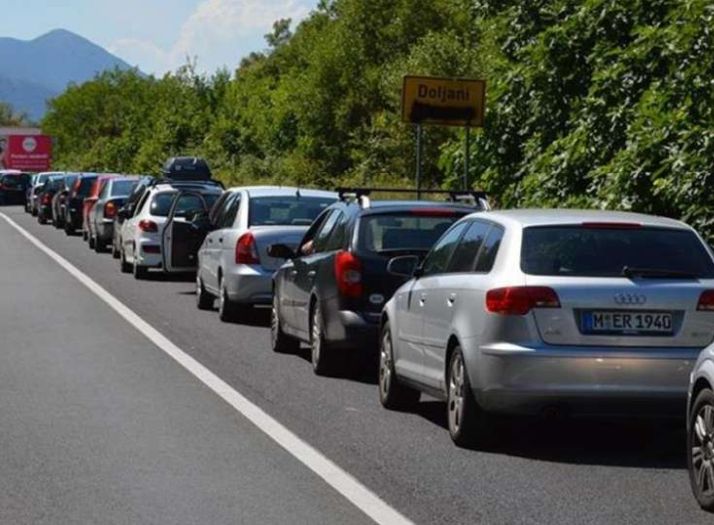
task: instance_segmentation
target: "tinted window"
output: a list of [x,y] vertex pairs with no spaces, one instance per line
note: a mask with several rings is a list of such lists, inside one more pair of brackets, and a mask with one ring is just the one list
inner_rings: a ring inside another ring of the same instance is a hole
[[325,244],[324,251],[330,251],[342,249],[344,247],[346,239],[348,226],[348,217],[344,213],[340,213],[335,225],[330,235]]
[[138,181],[128,180],[123,180],[121,181],[114,181],[111,187],[111,196],[128,196],[136,185],[138,184]]
[[193,194],[185,194],[180,196],[176,204],[176,207],[174,212],[174,216],[179,217],[185,217],[191,213],[199,212],[206,209],[204,201],[200,196]]
[[498,226],[494,226],[490,231],[481,249],[475,269],[476,272],[487,273],[491,271],[493,267],[504,233],[504,230]]
[[18,187],[22,185],[22,179],[20,175],[4,175],[1,179],[2,184],[6,186],[13,187]]
[[431,275],[445,272],[448,266],[452,254],[461,236],[468,224],[464,223],[457,225],[446,233],[436,244],[426,257],[423,264],[423,275]]
[[270,225],[297,225],[308,226],[326,208],[336,200],[331,198],[317,197],[278,196],[274,197],[257,197],[250,199],[249,220],[249,226]]
[[360,220],[359,239],[359,250],[379,253],[394,251],[418,251],[427,252],[448,228],[464,214],[456,214],[444,216],[440,214],[432,216],[404,212],[399,214],[367,215]]
[[77,192],[77,196],[82,197],[87,197],[96,178],[97,177],[82,177],[80,181],[79,187]]
[[468,228],[455,249],[448,268],[448,272],[469,272],[473,271],[476,262],[476,258],[491,227],[490,224],[479,221],[474,221]]
[[149,212],[152,216],[164,217],[168,216],[172,202],[176,194],[172,192],[164,192],[162,193],[158,193],[154,195],[151,201]]
[[326,220],[320,230],[315,237],[313,253],[322,252],[328,250],[328,241],[334,228],[338,221],[343,215],[342,211],[334,210]]
[[714,278],[714,262],[697,236],[692,231],[649,227],[625,229],[599,227],[568,226],[552,227],[531,227],[524,230],[521,257],[521,267],[525,273],[535,275],[607,277],[623,275],[623,267],[687,273],[702,278]]

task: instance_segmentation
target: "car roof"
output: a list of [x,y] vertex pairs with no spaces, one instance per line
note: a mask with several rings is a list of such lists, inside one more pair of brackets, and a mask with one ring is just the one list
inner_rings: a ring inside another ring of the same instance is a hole
[[525,228],[531,226],[564,225],[580,224],[585,222],[622,223],[636,223],[644,226],[691,229],[688,225],[680,221],[664,217],[629,212],[602,210],[556,209],[509,209],[484,212],[478,214],[480,218],[491,219]]
[[229,188],[225,191],[232,192],[243,191],[248,193],[250,197],[285,196],[290,196],[295,195],[298,190],[301,196],[310,197],[321,197],[338,199],[338,195],[336,192],[314,189],[285,186],[255,185],[257,186],[238,186]]
[[360,208],[362,215],[388,213],[407,211],[417,208],[450,209],[463,212],[465,214],[473,213],[476,209],[472,206],[457,203],[441,201],[394,200],[372,200],[368,207],[362,208],[358,202],[343,203],[349,208]]

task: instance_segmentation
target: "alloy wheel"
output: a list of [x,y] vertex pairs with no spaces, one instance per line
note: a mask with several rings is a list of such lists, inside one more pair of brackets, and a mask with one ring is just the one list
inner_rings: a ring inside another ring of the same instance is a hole
[[382,344],[380,350],[379,379],[380,390],[383,398],[387,397],[391,385],[392,377],[392,353],[391,338],[388,332],[383,335]]
[[707,497],[714,496],[714,406],[709,403],[702,405],[696,416],[692,430],[691,459],[691,464],[693,471],[693,477],[702,496]]
[[313,312],[311,347],[311,355],[313,366],[317,367],[320,362],[322,349],[321,350],[322,340],[322,335],[321,331],[319,309],[315,308]]
[[462,355],[459,353],[454,356],[451,365],[451,370],[449,376],[448,403],[448,424],[453,434],[458,433],[463,420],[464,394],[464,365]]

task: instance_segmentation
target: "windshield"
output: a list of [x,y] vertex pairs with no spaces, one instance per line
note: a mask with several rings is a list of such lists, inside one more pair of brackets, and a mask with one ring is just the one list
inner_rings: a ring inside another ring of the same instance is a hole
[[136,185],[139,183],[135,180],[120,180],[118,181],[114,181],[111,187],[111,197],[120,196],[128,196]]
[[360,250],[378,253],[388,251],[420,251],[427,252],[448,228],[466,213],[455,212],[446,214],[436,212],[431,215],[423,210],[418,213],[408,212],[398,214],[368,215],[361,219],[359,237]]
[[[700,278],[714,278],[714,262],[703,244],[693,232],[686,230],[646,227],[625,229],[619,228],[571,226],[533,227],[524,229],[521,256],[521,268],[526,274],[548,276],[609,277],[651,272],[689,275]],[[632,269],[645,270],[640,272]]]
[[309,226],[322,211],[334,202],[335,198],[323,197],[311,197],[288,195],[289,196],[257,197],[250,199],[249,226],[274,225],[292,225]]

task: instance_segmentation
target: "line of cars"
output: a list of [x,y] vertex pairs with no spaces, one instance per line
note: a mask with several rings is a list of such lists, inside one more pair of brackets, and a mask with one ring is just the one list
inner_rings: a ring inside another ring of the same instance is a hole
[[[271,305],[271,346],[275,352],[294,352],[307,343],[315,374],[330,374],[355,365],[371,367],[378,375],[379,400],[386,409],[411,409],[424,393],[445,400],[449,434],[458,446],[479,445],[497,428],[496,415],[581,414],[687,417],[687,449],[691,486],[701,507],[714,511],[714,256],[712,250],[694,230],[680,221],[629,213],[563,210],[490,210],[483,193],[450,194],[451,201],[372,200],[369,191],[344,189],[336,192],[261,186],[225,189],[212,180],[204,160],[178,157],[166,163],[161,178],[96,176],[84,200],[83,231],[93,248],[110,244],[122,270],[144,280],[150,271],[195,272],[197,308],[212,309],[216,300],[221,320],[249,318],[252,305]],[[82,186],[85,175],[76,176],[67,195]]]

